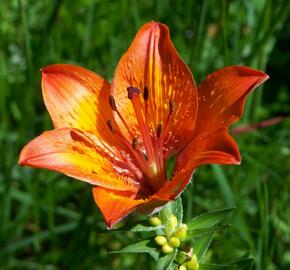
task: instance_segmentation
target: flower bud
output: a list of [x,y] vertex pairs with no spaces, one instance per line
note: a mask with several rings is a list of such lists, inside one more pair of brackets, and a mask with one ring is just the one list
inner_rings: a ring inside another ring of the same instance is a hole
[[178,223],[177,218],[174,214],[171,214],[170,217],[170,221],[171,225],[175,228],[176,227]]
[[184,265],[180,265],[178,269],[179,270],[187,270],[187,267]]
[[179,238],[173,236],[173,237],[170,238],[169,242],[168,242],[170,246],[175,247],[179,247],[180,243],[180,242]]
[[185,224],[181,224],[174,233],[173,236],[174,236],[182,240],[183,239],[186,237],[187,233],[187,225]]
[[160,226],[161,225],[161,221],[159,217],[157,216],[153,216],[149,218],[149,224],[153,226]]
[[164,254],[168,254],[172,252],[173,252],[174,248],[167,243],[165,243],[162,247],[162,251]]
[[156,244],[161,245],[159,246],[163,246],[166,242],[167,244],[167,240],[165,236],[159,235],[157,236],[156,236],[154,240],[155,240]]
[[197,270],[199,269],[199,265],[196,255],[194,254],[191,258],[191,260],[186,263],[187,266],[189,270]]

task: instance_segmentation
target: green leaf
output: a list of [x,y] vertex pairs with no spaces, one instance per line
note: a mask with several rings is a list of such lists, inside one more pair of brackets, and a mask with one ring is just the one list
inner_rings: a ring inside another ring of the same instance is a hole
[[178,224],[182,223],[183,214],[183,210],[182,201],[180,197],[174,201],[167,203],[160,212],[160,218],[164,227],[164,233],[168,236],[170,236],[173,231],[175,230],[176,226],[176,224],[173,224],[172,221],[171,216],[172,214],[176,216],[177,221],[177,225]]
[[207,251],[214,237],[214,233],[212,233],[208,235],[200,238],[196,240],[193,246],[193,251],[196,255],[198,259],[198,261],[201,261],[202,263],[203,258]]
[[236,265],[237,267],[237,269],[243,269],[248,270],[252,269],[252,268],[254,264],[254,259],[252,258],[245,258],[243,259],[242,259],[233,263],[232,264],[232,265]]
[[99,230],[99,232],[104,233],[123,232],[131,231],[134,232],[148,232],[161,230],[165,227],[163,225],[157,226],[151,226],[148,221],[148,219],[140,221],[139,220],[138,224],[128,225],[123,226],[117,229],[107,230]]
[[179,197],[174,201],[172,201],[166,204],[162,210],[160,212],[160,216],[163,224],[166,224],[170,222],[170,217],[169,219],[170,214],[174,214],[177,218],[178,222],[178,224],[182,223],[183,215],[183,210],[182,201],[180,197]]
[[130,231],[137,232],[145,232],[156,231],[164,228],[164,226],[145,226],[142,224],[138,224],[134,226],[130,229]]
[[173,263],[177,253],[177,249],[176,249],[171,253],[161,257],[159,257],[156,268],[158,270],[169,270],[173,269]]
[[158,253],[157,248],[153,247],[150,246],[151,242],[151,240],[144,240],[130,245],[118,251],[113,251],[109,253],[148,253],[153,259],[158,260],[159,256],[159,251]]
[[181,224],[183,219],[183,208],[182,201],[181,197],[179,197],[173,202],[175,203],[171,204],[172,213],[177,217],[178,223],[179,224]]
[[236,270],[238,269],[235,265],[223,264],[224,265],[220,264],[200,264],[199,270],[225,270],[223,269],[232,270]]
[[189,230],[197,229],[208,228],[213,226],[220,222],[221,222],[225,215],[229,213],[236,208],[234,206],[233,208],[221,209],[223,210],[212,211],[198,216],[189,221],[187,225]]
[[186,239],[189,239],[201,237],[209,234],[219,232],[224,230],[230,227],[230,224],[225,224],[227,225],[218,226],[214,226],[209,228],[205,228],[190,230],[187,231],[187,234]]

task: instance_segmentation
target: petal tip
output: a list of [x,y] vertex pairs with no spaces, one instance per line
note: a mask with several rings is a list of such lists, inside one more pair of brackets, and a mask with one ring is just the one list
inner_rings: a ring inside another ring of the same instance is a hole
[[152,20],[152,21],[145,23],[141,28],[141,30],[145,31],[147,30],[151,30],[155,31],[155,34],[161,34],[157,31],[162,31],[169,32],[168,28],[165,24]]
[[28,159],[26,154],[26,150],[27,146],[28,145],[24,146],[25,147],[21,150],[18,161],[18,165],[22,166],[26,166],[28,163]]

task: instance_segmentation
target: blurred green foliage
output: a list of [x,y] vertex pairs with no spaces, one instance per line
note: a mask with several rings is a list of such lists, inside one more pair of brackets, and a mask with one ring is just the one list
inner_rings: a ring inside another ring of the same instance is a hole
[[[169,25],[173,42],[199,82],[210,72],[226,65],[243,64],[266,71],[272,77],[265,85],[264,90],[260,88],[253,93],[248,100],[242,123],[252,123],[280,115],[286,116],[290,115],[289,72],[290,55],[288,42],[290,37],[289,10],[290,2],[286,0],[223,0],[219,1],[127,0],[112,1],[98,0],[0,0],[0,212],[0,269],[154,269],[154,264],[147,256],[108,254],[107,251],[116,250],[137,240],[139,236],[132,233],[125,234],[111,233],[101,234],[97,231],[104,228],[104,222],[93,202],[90,186],[56,173],[28,168],[20,168],[17,163],[19,153],[24,144],[45,130],[52,128],[51,122],[42,100],[39,68],[52,63],[75,63],[95,71],[110,80],[117,62],[142,24],[153,19]],[[234,205],[238,207],[229,219],[233,226],[216,238],[207,256],[208,262],[229,262],[250,254],[256,261],[255,270],[290,269],[290,263],[290,191],[290,121],[286,118],[281,124],[237,136],[243,158],[243,165],[230,167],[206,166],[199,169],[194,176],[194,181],[183,194],[185,205],[185,216],[187,220],[200,213],[210,210]],[[133,215],[129,219],[139,219]]]

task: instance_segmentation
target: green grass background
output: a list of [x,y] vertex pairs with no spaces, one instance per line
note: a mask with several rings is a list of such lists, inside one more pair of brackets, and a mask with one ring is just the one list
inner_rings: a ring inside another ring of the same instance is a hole
[[[104,226],[104,222],[92,199],[91,187],[87,184],[72,180],[60,174],[43,170],[18,167],[17,162],[19,153],[24,144],[45,130],[53,128],[43,102],[40,87],[40,68],[51,63],[75,63],[90,69],[110,80],[119,59],[128,47],[139,27],[152,19],[169,25],[173,42],[199,83],[209,72],[227,65],[242,64],[266,71],[271,79],[248,98],[244,117],[239,124],[252,123],[278,116],[290,115],[289,72],[290,57],[289,46],[289,0],[206,0],[202,1],[144,0],[137,1],[131,0],[110,1],[100,0],[0,0],[0,269],[154,269],[154,262],[145,255],[128,255],[108,254],[107,251],[115,250],[138,240],[141,236],[130,233],[98,233]],[[207,255],[207,261],[223,263],[236,260],[243,256],[252,256],[256,262],[254,270],[290,269],[290,121],[286,117],[283,123],[237,136],[243,160],[242,166],[203,166],[195,173],[193,182],[183,194],[186,220],[205,211],[236,205],[237,209],[228,219],[232,227],[216,237]]]

